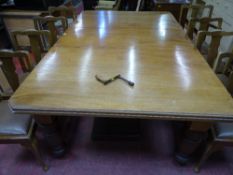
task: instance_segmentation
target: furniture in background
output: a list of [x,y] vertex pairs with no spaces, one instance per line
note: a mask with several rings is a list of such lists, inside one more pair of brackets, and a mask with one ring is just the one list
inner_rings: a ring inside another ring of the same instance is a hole
[[[57,17],[58,17],[62,16],[66,18],[68,24],[71,24],[71,22],[75,21],[77,17],[77,13],[74,7],[72,6],[67,7],[65,6],[60,6],[58,7],[49,7],[48,12],[49,10],[50,15]],[[71,21],[67,20],[70,18],[73,20]]]
[[[10,99],[10,106],[15,113],[24,113],[35,114],[35,118],[41,126],[46,126],[45,133],[53,124],[52,117],[57,115],[72,116],[121,118],[190,121],[189,131],[185,135],[177,152],[176,157],[178,161],[186,161],[203,139],[203,135],[211,126],[210,122],[221,121],[233,121],[233,106],[232,99],[200,54],[186,38],[184,32],[174,18],[169,13],[151,12],[132,13],[116,11],[84,11],[79,20],[67,30],[66,35],[61,37],[56,44],[45,56],[36,69],[29,76]],[[107,79],[119,73],[135,83],[135,87],[130,87],[123,82],[117,81],[105,86],[94,79],[96,74],[100,75]],[[62,140],[53,128],[49,131],[50,143],[53,153],[63,155],[65,150]],[[76,28],[81,22],[84,30],[74,32]],[[44,68],[52,65],[54,69],[47,69],[44,75]],[[100,28],[98,25],[102,23],[106,24]],[[110,16],[112,21],[108,22]]]
[[[43,168],[46,172],[48,170],[48,166],[44,162],[41,156],[40,149],[39,151],[38,143],[37,139],[35,135],[35,124],[34,119],[31,118],[30,115],[17,115],[13,114],[8,105],[7,96],[0,94],[0,109],[1,113],[0,118],[0,144],[20,144],[31,150],[35,156],[38,162]],[[0,73],[4,73],[6,79],[0,81],[1,90],[4,90],[4,87],[6,87],[6,80],[8,81],[8,85],[11,86],[11,90],[16,90],[20,83],[19,82],[18,76],[15,72],[15,69],[13,61],[13,57],[27,57],[27,53],[19,51],[15,52],[7,50],[0,50],[0,63],[1,61],[0,69]],[[2,74],[0,77],[2,78]]]
[[[156,11],[167,11],[171,12],[173,16],[174,16],[177,21],[179,21],[179,16],[181,9],[182,6],[184,5],[189,6],[191,2],[192,1],[182,0],[151,0],[151,10]],[[187,10],[185,11],[184,9],[183,14],[185,15],[187,14]]]
[[84,10],[94,10],[95,6],[97,6],[98,2],[98,0],[83,0]]
[[[233,5],[233,1],[229,0],[223,0],[219,1],[215,0],[202,0],[206,2],[206,4],[213,5],[214,7],[214,9],[212,17],[214,18],[219,17],[223,18],[222,30],[225,31],[232,31],[233,27],[233,15],[232,11]],[[220,47],[221,52],[231,52],[231,51],[233,48],[233,36],[231,37],[226,37],[222,39]]]
[[[21,30],[32,29],[36,28],[34,26],[33,18],[39,16],[40,16],[44,13],[40,11],[29,11],[11,10],[8,10],[0,12],[0,15],[3,21],[4,25],[5,28],[8,33],[9,37],[12,30]],[[23,45],[27,45],[29,44],[29,40],[27,38],[23,37],[22,37],[18,39],[19,44]],[[12,45],[12,40],[11,43]]]
[[5,49],[0,52],[1,63],[4,64],[4,69],[1,69],[1,97],[8,98],[11,96],[14,91],[18,88],[20,80],[20,75],[16,74],[15,70],[15,66],[13,62],[13,58],[18,58],[23,72],[29,72],[31,69],[29,61],[28,53],[24,51],[18,51],[12,52],[14,51],[6,50]]
[[25,0],[14,0],[15,5],[18,9],[22,9],[26,10],[24,9],[33,10],[47,10],[49,6],[58,6],[63,4],[65,0],[35,0],[31,1]]
[[120,10],[120,9],[122,6],[122,0],[111,1],[105,0],[101,0],[97,3],[99,4],[95,7],[95,10]]
[[[194,39],[194,34],[195,34],[199,31],[209,31],[209,28],[212,27],[212,28],[221,30],[222,26],[222,23],[223,19],[221,18],[214,18],[205,17],[201,18],[193,18],[189,20],[186,33],[188,37],[192,40]],[[217,23],[217,25],[215,25],[212,23]],[[198,27],[195,26],[199,25],[198,26]],[[203,39],[205,39],[204,37]]]
[[[44,17],[36,17],[34,18],[35,28],[38,30],[49,30],[51,35],[51,42],[54,43],[56,42],[61,35],[63,35],[63,34],[68,27],[67,21],[66,18],[61,16],[61,17],[46,16]],[[61,25],[60,24],[58,28],[56,25],[56,23],[59,23],[60,21]]]
[[214,65],[214,67],[213,69],[226,88],[231,95],[233,96],[233,53],[222,53],[220,54],[219,54]]
[[[30,64],[33,64],[35,67],[35,64],[39,63],[39,62],[43,56],[42,55],[51,47],[52,47],[55,42],[52,38],[51,34],[50,32],[46,30],[41,30],[29,29],[27,30],[23,30],[13,31],[11,32],[11,36],[13,44],[14,49],[17,50],[26,50],[30,52],[34,60],[30,60],[34,62]],[[29,40],[30,44],[28,45],[23,45],[19,44],[18,39],[19,36],[26,36]],[[43,40],[44,38],[44,42],[42,42]]]
[[[9,37],[12,30],[18,30],[35,29],[34,25],[33,18],[38,17],[46,16],[49,15],[48,11],[48,5],[52,6],[59,5],[63,6],[68,6],[69,9],[73,8],[75,11],[75,15],[76,15],[81,3],[76,2],[79,0],[65,0],[67,1],[61,0],[54,1],[48,0],[44,1],[40,0],[36,0],[35,4],[34,1],[29,1],[17,0],[19,1],[15,3],[19,6],[15,6],[14,3],[12,5],[8,6],[1,6],[0,8],[4,9],[0,12],[0,17],[2,20],[4,27],[8,34]],[[23,37],[19,39],[19,43],[22,44],[29,44],[29,40],[27,38]],[[47,8],[45,10],[43,7],[41,11],[41,5],[35,6],[36,2],[41,3],[42,2],[44,2],[43,6]],[[35,8],[39,8],[36,10],[34,9],[29,5],[24,6],[23,4],[33,4]]]
[[[220,149],[224,146],[232,146],[233,144],[233,123],[229,123],[219,122],[218,123],[214,123],[212,127],[211,128],[210,135],[207,146],[205,150],[197,164],[195,166],[194,171],[196,172],[200,172],[200,168],[212,153],[219,150]],[[222,82],[230,94],[233,96],[233,53],[223,53],[219,54],[215,63],[214,68],[213,68],[218,77]],[[223,67],[222,63],[224,63]]]
[[210,66],[211,67],[213,68],[215,62],[217,57],[220,45],[221,40],[223,37],[232,36],[233,36],[233,32],[217,31],[211,31],[213,32],[207,31],[199,31],[197,37],[195,44],[195,46],[201,53],[202,51],[202,46],[207,36],[210,37],[211,37],[211,39],[210,43],[208,47],[207,53],[202,53],[204,54],[207,61]]
[[[197,4],[193,4],[191,5],[182,5],[181,8],[179,15],[179,22],[185,29],[185,25],[188,24],[189,20],[195,18],[193,19],[198,19],[203,17],[206,17],[211,18],[212,16],[213,11],[214,7],[211,5],[203,5]],[[204,16],[203,15],[204,13]]]
[[229,123],[219,122],[217,123],[215,123],[211,129],[211,137],[209,138],[209,142],[201,158],[194,168],[194,171],[198,173],[204,163],[212,153],[221,149],[222,147],[227,146],[232,146],[233,144],[233,123]]

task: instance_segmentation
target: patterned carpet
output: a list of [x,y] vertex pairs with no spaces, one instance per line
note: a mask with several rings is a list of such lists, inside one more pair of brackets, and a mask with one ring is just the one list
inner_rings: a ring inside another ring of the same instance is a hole
[[[51,167],[46,174],[36,162],[32,154],[19,145],[0,145],[0,175],[37,175],[41,174],[52,175],[59,175],[63,174],[76,175],[103,175],[107,174],[116,175],[186,175],[196,174],[193,171],[193,161],[184,167],[177,165],[173,158],[174,147],[173,130],[170,122],[152,121],[143,121],[142,124],[143,132],[141,141],[136,141],[132,142],[127,141],[103,142],[95,142],[91,140],[91,134],[93,126],[93,118],[80,118],[77,127],[72,145],[64,158],[60,159],[52,158],[40,137],[41,142],[41,146],[46,163]],[[201,175],[229,175],[233,174],[233,150],[228,148],[224,151],[218,152],[212,156],[204,166],[200,174]]]

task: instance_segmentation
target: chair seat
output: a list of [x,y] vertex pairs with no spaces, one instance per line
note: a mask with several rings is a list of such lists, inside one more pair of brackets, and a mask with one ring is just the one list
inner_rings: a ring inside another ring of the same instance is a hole
[[220,139],[233,139],[233,123],[226,123],[220,122],[215,125],[215,129],[216,133],[215,133],[217,138]]
[[30,125],[32,119],[31,118],[29,115],[17,115],[17,116],[12,113],[8,105],[8,102],[5,100],[0,102],[0,135],[27,135]]

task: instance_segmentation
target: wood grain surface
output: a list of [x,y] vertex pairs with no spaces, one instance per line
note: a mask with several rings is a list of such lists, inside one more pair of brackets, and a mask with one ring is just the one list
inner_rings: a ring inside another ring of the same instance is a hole
[[[84,115],[100,117],[125,117],[184,120],[219,121],[228,120],[233,122],[233,100],[199,52],[185,36],[185,34],[181,27],[170,13],[149,12],[85,11],[50,50],[23,83],[17,90],[10,100],[10,105],[13,111],[17,113],[46,114],[55,115],[59,114],[66,115]],[[117,80],[106,86],[95,80],[95,75],[99,75],[104,79],[110,78],[118,74],[120,74],[127,79],[134,82],[135,86],[131,87],[121,80]]]

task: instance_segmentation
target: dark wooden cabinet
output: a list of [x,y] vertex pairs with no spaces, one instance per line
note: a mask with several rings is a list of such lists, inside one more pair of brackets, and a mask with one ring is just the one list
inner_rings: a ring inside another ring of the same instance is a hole
[[189,4],[191,3],[191,0],[152,0],[151,3],[151,10],[156,11],[167,11],[171,12],[178,22],[179,18],[180,10],[182,5]]

